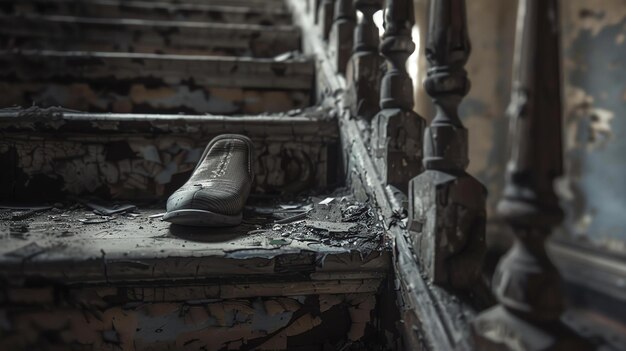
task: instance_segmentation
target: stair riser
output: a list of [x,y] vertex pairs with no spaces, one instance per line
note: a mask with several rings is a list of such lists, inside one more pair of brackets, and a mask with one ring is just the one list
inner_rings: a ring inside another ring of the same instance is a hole
[[81,51],[130,52],[179,54],[194,54],[232,56],[271,57],[287,52],[296,51],[300,48],[300,35],[298,30],[290,26],[270,27],[247,25],[230,25],[222,24],[132,20],[90,19],[86,18],[57,16],[0,16],[0,43],[3,47],[11,48]]
[[[59,340],[58,349],[86,349],[163,350],[234,350],[249,346],[259,350],[324,349],[329,339],[366,340],[375,338],[366,331],[374,330],[376,322],[371,318],[378,302],[374,292],[362,292],[357,288],[355,293],[332,293],[323,286],[315,287],[316,295],[293,294],[289,296],[224,299],[212,299],[211,292],[222,289],[228,291],[232,288],[227,285],[211,287],[198,285],[181,287],[176,294],[177,300],[190,292],[196,292],[199,297],[185,301],[172,301],[162,288],[119,288],[77,289],[56,291],[52,289],[17,289],[8,291],[9,295],[18,297],[19,302],[10,304],[5,322],[0,327],[4,336],[0,343],[3,350],[18,350],[39,349],[37,345],[50,345],[49,339]],[[137,302],[127,302],[126,295],[135,292]],[[48,296],[52,299],[55,293],[63,297],[49,302],[45,301]],[[295,284],[283,283],[284,287],[296,290]],[[248,285],[245,290],[256,291],[257,287]],[[154,297],[160,302],[143,302]],[[361,281],[352,284],[366,285]],[[319,338],[320,333],[327,337]]]
[[269,9],[265,11],[253,8],[245,8],[233,6],[217,6],[201,4],[182,4],[178,5],[165,2],[128,1],[121,3],[116,1],[104,0],[91,2],[59,1],[37,3],[22,1],[9,4],[4,8],[0,7],[0,11],[10,14],[21,13],[33,13],[104,18],[130,18],[135,19],[193,21],[212,23],[231,23],[252,24],[268,26],[275,25],[286,25],[291,23],[291,15],[285,11]]
[[2,173],[0,199],[30,199],[53,198],[71,195],[95,194],[104,198],[147,199],[164,199],[186,181],[209,141],[215,136],[226,133],[239,133],[248,135],[254,141],[257,159],[254,193],[295,193],[303,191],[324,189],[337,179],[337,159],[338,141],[336,121],[330,120],[315,120],[284,117],[267,118],[253,117],[226,118],[210,117],[187,120],[180,116],[156,117],[144,116],[144,120],[125,117],[117,118],[113,115],[94,115],[80,114],[78,121],[48,116],[33,120],[23,117],[0,117],[0,168],[10,171]]
[[310,90],[313,78],[313,65],[309,62],[293,61],[283,62],[239,60],[227,60],[205,57],[187,58],[179,56],[139,55],[67,55],[62,53],[25,55],[8,53],[0,56],[0,91],[6,92],[0,96],[0,106],[5,107],[17,105],[30,106],[34,103],[40,107],[57,106],[89,112],[143,113],[234,114],[255,114],[265,112],[279,112],[309,106],[311,102]]

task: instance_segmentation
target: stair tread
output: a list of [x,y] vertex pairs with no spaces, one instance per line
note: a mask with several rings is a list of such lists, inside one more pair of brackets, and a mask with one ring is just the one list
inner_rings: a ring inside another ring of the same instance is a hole
[[[80,207],[45,210],[34,213],[24,220],[17,219],[0,226],[0,273],[10,277],[42,276],[67,283],[87,283],[152,280],[156,277],[181,280],[254,276],[271,286],[267,277],[273,276],[281,281],[280,274],[307,274],[299,279],[317,281],[321,286],[324,281],[334,281],[333,285],[339,285],[336,279],[361,281],[361,292],[375,290],[388,269],[389,252],[381,234],[381,227],[374,218],[363,219],[359,222],[341,222],[341,209],[350,204],[338,201],[327,208],[336,207],[339,214],[334,220],[320,220],[325,213],[315,204],[320,199],[271,200],[254,198],[249,201],[242,225],[231,228],[194,228],[173,226],[152,216],[164,212],[160,207],[140,207],[139,216],[133,218],[118,214],[111,218],[95,214],[89,209]],[[275,227],[275,219],[303,213],[311,208],[316,208],[303,220]],[[360,228],[358,236],[346,235],[349,228]],[[289,261],[294,255],[298,255],[299,260]],[[13,235],[9,235],[9,224],[13,229]],[[337,231],[329,234],[327,227]],[[15,234],[18,227],[22,228],[19,234]],[[368,284],[368,278],[377,282]]]
[[53,77],[96,79],[106,78],[114,74],[117,80],[150,77],[171,82],[184,80],[193,77],[196,83],[229,87],[248,87],[292,89],[309,89],[312,83],[311,78],[314,73],[313,60],[301,58],[279,61],[268,59],[190,55],[167,55],[140,53],[72,52],[28,50],[8,51],[0,50],[0,79],[12,76],[22,77],[28,80],[43,80]]
[[62,15],[72,15],[90,17],[128,18],[163,20],[199,20],[212,22],[260,24],[267,25],[287,24],[291,23],[291,15],[284,8],[274,8],[266,7],[262,8],[225,5],[214,5],[210,3],[184,3],[180,4],[163,1],[147,1],[137,0],[120,2],[113,0],[97,0],[77,2],[73,0],[58,0],[52,1],[47,0],[39,2],[31,1],[21,1],[13,3],[4,12],[21,14],[36,13]]
[[37,51],[0,51],[0,90],[8,92],[0,97],[0,106],[29,106],[34,102],[42,107],[58,106],[92,112],[177,113],[249,114],[267,112],[278,112],[309,106],[314,76],[314,64],[312,60],[301,58],[282,60],[205,56],[169,55],[126,53],[104,53]]
[[88,18],[71,16],[27,14],[29,15],[0,15],[0,38],[4,38],[6,46],[13,44],[21,48],[102,51],[121,51],[154,53],[211,54],[223,53],[224,55],[237,56],[271,57],[285,52],[300,50],[300,30],[292,25],[269,26],[243,24],[127,19]]

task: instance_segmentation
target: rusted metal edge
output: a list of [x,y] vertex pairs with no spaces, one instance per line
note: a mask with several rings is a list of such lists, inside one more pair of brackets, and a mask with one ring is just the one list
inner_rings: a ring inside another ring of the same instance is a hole
[[[469,305],[465,304],[443,289],[428,284],[423,278],[419,265],[412,254],[411,246],[405,237],[406,229],[401,227],[394,217],[394,199],[390,199],[384,186],[380,182],[359,127],[346,110],[339,120],[341,137],[346,153],[352,157],[351,164],[359,174],[364,185],[388,228],[387,233],[393,240],[393,257],[398,288],[402,291],[403,306],[398,306],[403,310],[412,309],[416,320],[420,321],[420,326],[409,326],[405,329],[420,335],[409,337],[427,345],[430,349],[453,350],[473,350],[469,336],[470,328],[468,321],[474,312]],[[286,0],[292,11],[294,22],[302,28],[304,52],[317,56],[316,66],[318,97],[326,104],[343,110],[347,109],[342,94],[346,89],[345,79],[334,72],[324,44],[320,39],[312,17],[306,14],[306,4],[298,0]],[[465,315],[462,321],[462,327],[459,327],[457,318],[459,310]],[[404,345],[408,349],[419,345]]]

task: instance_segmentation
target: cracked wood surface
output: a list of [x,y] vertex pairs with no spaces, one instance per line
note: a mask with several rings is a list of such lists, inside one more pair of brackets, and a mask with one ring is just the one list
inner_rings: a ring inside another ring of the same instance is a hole
[[325,348],[348,350],[362,350],[375,349],[375,341],[369,333],[376,321],[371,315],[377,304],[377,298],[371,293],[347,294],[322,294],[318,296],[301,296],[214,300],[180,302],[176,301],[135,304],[118,296],[115,289],[97,288],[63,291],[65,297],[48,306],[58,306],[53,310],[29,309],[27,303],[42,302],[41,296],[52,294],[54,290],[44,291],[36,298],[24,291],[15,291],[16,295],[21,293],[23,297],[11,300],[16,302],[0,328],[5,332],[0,346],[10,350],[68,348],[78,349],[153,350],[229,350],[233,349],[252,350],[269,350]]
[[324,109],[313,109],[281,115],[229,117],[217,116],[100,114],[78,113],[60,109],[32,109],[11,109],[0,111],[0,164],[11,171],[0,174],[0,193],[4,199],[20,200],[49,198],[90,194],[103,198],[146,199],[163,199],[185,182],[209,141],[218,134],[237,133],[248,135],[254,141],[257,158],[255,169],[256,176],[253,193],[296,193],[307,190],[320,191],[338,183],[338,128],[335,119]]

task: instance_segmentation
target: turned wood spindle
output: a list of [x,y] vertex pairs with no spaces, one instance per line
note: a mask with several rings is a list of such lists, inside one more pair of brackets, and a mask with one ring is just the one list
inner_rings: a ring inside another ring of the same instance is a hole
[[380,51],[387,61],[387,71],[382,80],[380,104],[381,109],[390,108],[398,108],[406,110],[411,110],[414,104],[413,95],[413,87],[411,79],[407,72],[406,65],[407,60],[416,48],[411,36],[414,23],[414,9],[412,0],[386,0],[385,19],[384,25],[385,29],[380,47]]
[[334,14],[334,22],[330,33],[329,46],[332,60],[338,73],[345,74],[347,64],[351,56],[354,39],[354,33],[356,22],[356,11],[352,0],[336,0]]
[[413,111],[413,87],[411,79],[406,69],[406,61],[416,48],[411,35],[414,22],[414,13],[413,0],[387,0],[385,8],[385,32],[379,49],[386,60],[387,68],[381,82],[380,105],[381,110],[374,119],[372,126],[372,140],[374,152],[374,160],[380,176],[383,183],[393,186],[405,193],[408,189],[408,184],[411,179],[422,171],[422,151],[424,119]]
[[409,196],[409,230],[422,267],[432,282],[460,289],[473,289],[478,287],[485,249],[486,203],[486,190],[482,184],[465,171],[468,165],[468,134],[459,117],[458,111],[459,105],[470,89],[470,83],[464,67],[469,57],[471,49],[468,35],[465,0],[431,0],[429,33],[427,39],[426,54],[430,67],[424,84],[436,107],[436,115],[424,136],[424,172],[411,181]]
[[562,174],[562,145],[559,37],[559,26],[557,0],[519,0],[512,98],[509,108],[511,153],[506,174],[506,185],[498,208],[499,212],[512,228],[516,239],[513,246],[501,260],[494,275],[493,290],[499,305],[483,313],[474,321],[473,326],[478,346],[485,350],[588,350],[592,348],[572,331],[563,325],[560,319],[564,307],[560,276],[547,254],[545,243],[553,228],[561,222],[563,217],[554,188],[554,180]]
[[352,49],[352,55],[348,63],[347,68],[346,76],[348,87],[348,92],[352,114],[369,122],[376,114],[380,109],[379,105],[381,73],[382,74],[381,66],[384,62],[384,58],[379,53],[379,31],[373,19],[374,14],[382,8],[382,0],[355,0],[355,7],[361,14],[360,18],[354,31],[354,45]]
[[328,40],[334,19],[335,0],[322,0],[318,10],[317,22],[319,25],[323,40]]
[[321,4],[321,0],[309,0],[310,3],[312,3],[312,9],[314,21],[315,24],[318,24],[319,18],[319,9]]

